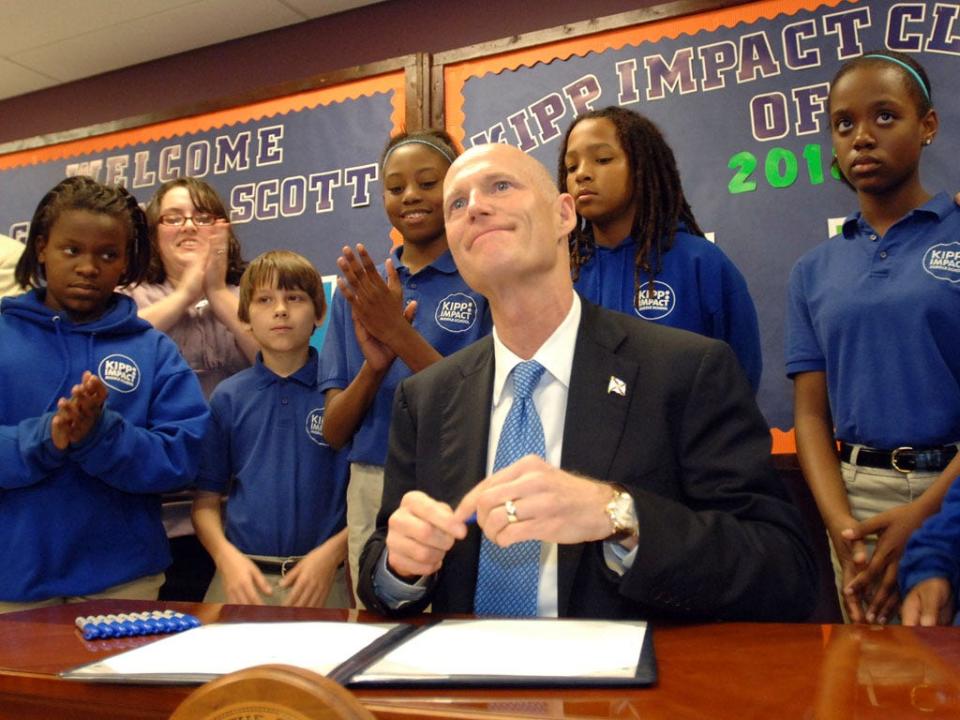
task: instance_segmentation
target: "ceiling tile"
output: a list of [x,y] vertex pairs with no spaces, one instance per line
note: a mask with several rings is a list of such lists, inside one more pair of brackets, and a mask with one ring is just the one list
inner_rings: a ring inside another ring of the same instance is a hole
[[45,76],[2,58],[0,58],[0,99],[14,96],[57,85],[59,81]]
[[197,0],[137,0],[133,2],[118,2],[114,0],[85,0],[81,2],[56,2],[56,10],[51,10],[51,3],[32,0],[4,0],[0,5],[0,26],[4,31],[4,38],[0,53],[8,57],[25,50],[47,46],[71,37],[162,12],[171,8],[193,5]]
[[4,40],[0,48],[0,99],[7,98],[128,66],[250,35],[385,0],[84,0],[80,2],[47,2],[35,0],[0,0],[0,26],[4,31]]
[[47,47],[9,55],[19,63],[65,82],[213,44],[273,29],[302,21],[302,17],[280,2],[237,3],[232,0],[199,0],[144,17],[128,20],[115,25],[90,31]]
[[301,13],[307,18],[315,18],[338,13],[344,11],[368,5],[376,4],[385,0],[280,0],[287,5]]

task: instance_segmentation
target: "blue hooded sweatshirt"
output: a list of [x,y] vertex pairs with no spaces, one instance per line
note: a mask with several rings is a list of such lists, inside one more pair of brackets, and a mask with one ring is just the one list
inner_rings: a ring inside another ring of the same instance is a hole
[[[81,325],[45,306],[43,289],[3,300],[0,310],[0,601],[29,602],[55,597],[85,595],[162,571],[171,563],[169,549],[160,515],[160,493],[184,487],[193,481],[209,413],[196,378],[170,339],[139,318],[133,300],[116,293],[109,309],[98,319]],[[67,397],[86,369],[97,375],[109,389],[102,415],[86,438],[61,452],[52,444],[50,428],[58,398]]]

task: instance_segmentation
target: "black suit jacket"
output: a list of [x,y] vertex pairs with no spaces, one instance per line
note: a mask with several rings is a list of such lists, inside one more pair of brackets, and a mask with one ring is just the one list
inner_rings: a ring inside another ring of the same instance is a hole
[[[563,437],[562,469],[626,486],[635,501],[640,530],[639,549],[631,569],[621,577],[606,568],[600,541],[559,547],[558,606],[560,617],[802,620],[814,609],[817,584],[813,556],[800,519],[770,464],[770,434],[732,350],[724,343],[616,313],[584,302],[575,348]],[[392,615],[421,611],[430,602],[437,613],[472,613],[481,531],[472,525],[467,538],[453,546],[422,601],[392,611],[373,593],[373,575],[385,546],[386,522],[406,492],[418,489],[455,507],[465,493],[485,476],[494,367],[493,338],[485,338],[400,383],[395,396],[383,499],[378,528],[364,548],[358,592],[369,608]],[[626,396],[607,391],[611,376],[625,381]]]

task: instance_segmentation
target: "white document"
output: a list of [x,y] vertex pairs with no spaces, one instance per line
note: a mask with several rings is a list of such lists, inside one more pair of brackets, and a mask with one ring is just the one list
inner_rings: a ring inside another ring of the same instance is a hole
[[193,681],[206,680],[256,665],[279,663],[305,668],[324,675],[392,629],[395,625],[334,622],[280,622],[276,623],[228,623],[207,625],[164,638],[149,644],[73,670],[64,675],[70,679],[162,681]]
[[635,675],[646,631],[646,622],[635,622],[591,620],[482,620],[447,620],[411,637],[353,679],[352,684],[379,682],[391,678],[449,678],[453,677],[568,678],[583,677],[630,678]]

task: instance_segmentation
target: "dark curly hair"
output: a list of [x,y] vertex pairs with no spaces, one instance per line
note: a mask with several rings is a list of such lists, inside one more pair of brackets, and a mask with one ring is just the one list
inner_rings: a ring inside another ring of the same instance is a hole
[[39,287],[44,283],[44,269],[38,258],[37,245],[41,238],[49,238],[50,232],[62,213],[73,210],[80,210],[107,215],[123,222],[128,227],[127,265],[119,281],[120,287],[141,282],[146,275],[151,259],[151,245],[149,240],[145,214],[134,197],[122,185],[108,186],[86,176],[73,176],[62,181],[44,195],[32,217],[24,251],[19,260],[15,270],[15,279],[22,288]]
[[[673,152],[656,125],[641,114],[614,106],[581,114],[567,129],[559,154],[558,183],[560,192],[567,192],[567,169],[565,158],[570,134],[575,126],[586,119],[607,119],[615,126],[618,139],[629,161],[635,210],[631,235],[637,243],[635,262],[635,289],[641,288],[641,276],[645,273],[649,279],[649,291],[653,293],[653,281],[662,267],[662,255],[672,247],[678,223],[683,222],[691,234],[703,234],[685,197]],[[595,245],[591,224],[577,213],[578,225],[569,236],[571,267],[574,279],[578,278],[580,268],[593,256]],[[656,267],[651,262],[651,254],[656,258]]]

